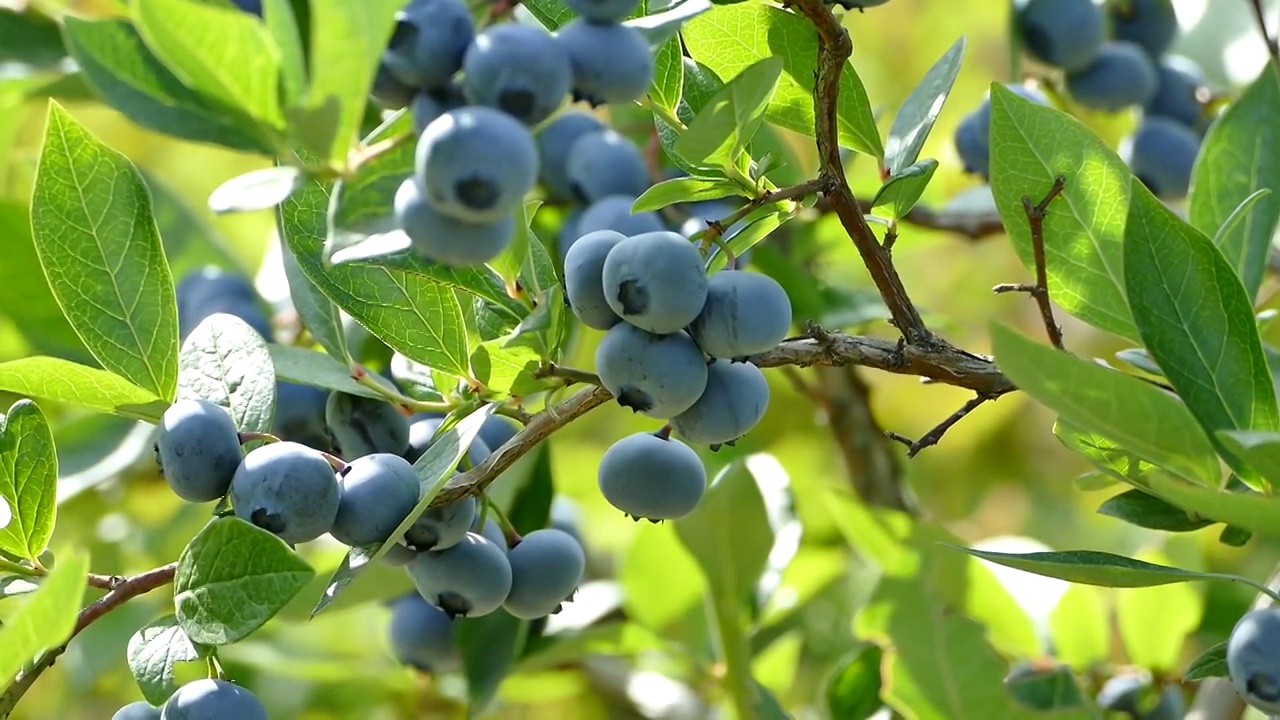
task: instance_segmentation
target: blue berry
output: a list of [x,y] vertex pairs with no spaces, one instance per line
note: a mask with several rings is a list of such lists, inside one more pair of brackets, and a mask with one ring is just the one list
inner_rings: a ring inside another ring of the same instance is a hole
[[161,720],[268,720],[265,708],[253,693],[242,687],[221,679],[201,679],[183,685],[166,701],[161,713]]
[[464,54],[474,38],[474,26],[468,7],[460,0],[411,0],[396,16],[397,22],[389,45],[382,57],[382,63],[395,78],[405,85],[422,90],[443,87],[461,67]]
[[1019,0],[1020,6],[1017,11],[1017,25],[1027,52],[1040,61],[1068,72],[1082,70],[1094,60],[1106,40],[1106,22],[1101,7],[1090,0]]
[[338,511],[340,499],[339,488],[335,474],[329,463],[320,453],[305,446],[289,442],[278,442],[261,446],[248,453],[233,477],[230,490],[235,513],[239,517],[277,535],[286,542],[297,543],[313,540],[330,530]]
[[491,223],[507,220],[536,182],[538,171],[537,150],[530,132],[518,121],[507,114],[489,107],[467,106],[447,112],[428,124],[417,143],[414,177],[424,192],[427,201],[442,214],[471,223]]
[[602,383],[614,396],[620,405],[654,418],[665,419],[683,412],[692,406],[705,389],[707,377],[707,366],[702,352],[687,334],[680,332],[664,335],[651,334],[626,323],[618,323],[607,332],[597,347],[595,358],[596,369]]
[[1066,85],[1073,98],[1084,106],[1103,111],[1119,111],[1134,105],[1141,105],[1152,99],[1157,87],[1157,74],[1155,66],[1141,47],[1131,42],[1112,42],[1104,46],[1093,63],[1078,72],[1067,74]]
[[227,493],[234,475],[242,460],[242,455],[238,432],[230,415],[224,408],[206,400],[184,399],[177,401],[165,410],[159,423],[156,450],[166,481],[178,496],[190,502],[206,502],[218,499]]
[[401,183],[393,200],[397,221],[410,240],[412,251],[427,260],[451,267],[458,267],[483,264],[500,254],[510,243],[515,231],[514,215],[509,214],[494,222],[473,222],[461,220],[438,211],[425,197],[418,182],[412,176]]
[[605,499],[614,507],[635,519],[670,520],[685,516],[695,509],[706,489],[706,471],[697,453],[681,442],[649,433],[638,433],[623,438],[612,445],[601,459],[598,470],[598,485]]
[[568,57],[561,44],[542,28],[512,23],[491,26],[479,35],[467,50],[463,64],[465,93],[472,103],[497,108],[527,125],[537,125],[551,116],[563,102],[572,87],[572,75]]

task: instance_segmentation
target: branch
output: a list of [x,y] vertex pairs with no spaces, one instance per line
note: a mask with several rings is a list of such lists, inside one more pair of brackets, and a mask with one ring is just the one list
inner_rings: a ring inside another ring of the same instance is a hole
[[1036,280],[1035,285],[1015,284],[997,285],[993,291],[997,293],[1018,291],[1028,293],[1038,304],[1047,333],[1053,346],[1059,349],[1064,349],[1062,330],[1055,320],[1048,289],[1043,224],[1047,214],[1047,206],[1065,189],[1065,177],[1058,176],[1048,192],[1039,203],[1033,205],[1030,196],[1023,195],[1022,203],[1029,222],[1032,239]]
[[763,193],[752,199],[725,218],[706,220],[708,226],[703,236],[701,245],[704,251],[708,250],[724,232],[728,228],[732,226],[763,205],[775,202],[800,199],[824,190],[828,185],[827,179],[820,177],[798,184]]
[[915,441],[893,432],[885,433],[890,439],[908,446],[908,457],[913,458],[924,449],[937,444],[948,430],[978,407],[986,402],[996,398],[992,396],[979,394],[965,403],[962,407],[953,413],[947,418]]
[[89,575],[88,583],[99,588],[105,577],[107,582],[115,581],[111,590],[105,595],[81,610],[71,634],[65,643],[42,654],[31,667],[17,678],[0,696],[0,719],[9,717],[16,705],[43,672],[49,669],[67,649],[71,640],[95,621],[132,599],[164,586],[172,582],[177,571],[177,563],[176,562],[127,578],[122,578],[94,575]]
[[[927,229],[953,233],[974,241],[1004,234],[1005,229],[999,215],[994,211],[988,214],[970,214],[950,213],[916,205],[899,222]],[[860,200],[859,207],[864,214],[872,211],[871,200]]]
[[1270,33],[1267,24],[1262,0],[1248,0],[1253,12],[1256,24],[1263,38],[1272,61],[1272,62],[1280,72],[1280,41]]

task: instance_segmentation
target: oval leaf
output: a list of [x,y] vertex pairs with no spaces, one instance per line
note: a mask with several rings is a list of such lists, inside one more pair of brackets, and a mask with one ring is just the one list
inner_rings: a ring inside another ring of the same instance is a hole
[[915,163],[955,81],[965,53],[967,39],[962,35],[934,64],[904,101],[894,119],[885,142],[885,153],[884,166],[890,177],[897,176]]
[[270,432],[275,412],[275,372],[267,344],[252,327],[238,317],[222,313],[215,313],[204,320],[194,329],[183,344],[180,355],[179,398],[203,399],[227,408],[238,429],[243,432]]
[[1174,583],[1211,579],[1216,578],[1202,573],[1147,562],[1105,552],[1084,550],[1017,554],[986,551],[949,545],[947,546],[994,563],[1036,574],[1084,584],[1120,588],[1150,587]]
[[1205,650],[1192,661],[1183,675],[1183,681],[1195,681],[1215,677],[1228,677],[1229,673],[1226,658],[1227,641],[1223,641]]
[[85,553],[77,551],[61,557],[40,586],[17,611],[7,617],[0,629],[0,649],[0,677],[9,680],[44,651],[60,646],[69,638],[75,627],[86,584],[89,560]]
[[178,624],[175,616],[170,614],[153,621],[138,630],[129,640],[126,653],[130,669],[144,698],[153,705],[161,706],[178,687],[173,673],[176,663],[198,660],[204,653],[204,648],[194,644]]
[[114,373],[54,357],[35,356],[23,358],[0,364],[0,389],[30,397],[60,402],[104,413],[112,413],[125,417],[153,422],[158,420],[170,403]]
[[57,509],[56,502],[58,467],[53,435],[43,414],[35,403],[29,400],[20,400],[10,407],[7,415],[0,416],[0,496],[8,505],[12,518],[0,528],[0,549],[26,559],[35,560],[45,549],[54,527]]

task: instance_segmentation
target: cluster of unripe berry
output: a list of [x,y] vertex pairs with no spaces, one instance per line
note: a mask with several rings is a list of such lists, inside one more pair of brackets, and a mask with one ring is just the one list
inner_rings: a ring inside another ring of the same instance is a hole
[[[1204,83],[1199,67],[1186,58],[1167,54],[1180,30],[1171,0],[1109,0],[1103,6],[1091,0],[1019,0],[1014,23],[1026,53],[1041,63],[1062,72],[1062,87],[1078,106],[1110,113],[1140,106],[1143,115],[1135,132],[1125,142],[1122,152],[1135,176],[1159,197],[1169,200],[1183,199],[1188,191],[1192,170],[1209,119],[1199,97]],[[954,143],[968,171],[988,177],[990,102],[986,101],[958,125]],[[1043,104],[1050,104],[1040,92],[1015,87],[1024,97]]]
[[[374,83],[373,96],[388,108],[409,107],[418,133],[414,173],[400,185],[393,202],[398,222],[420,257],[450,266],[479,265],[497,256],[509,243],[515,231],[515,211],[541,175],[555,196],[556,191],[587,188],[592,200],[607,195],[618,169],[609,167],[607,154],[588,147],[570,161],[574,145],[550,136],[535,139],[534,130],[547,123],[569,97],[596,105],[634,101],[645,93],[653,77],[653,56],[643,33],[620,22],[635,8],[636,0],[574,0],[568,5],[580,16],[551,34],[540,27],[512,22],[494,25],[477,33],[463,0],[411,0],[401,13]],[[542,129],[554,136],[592,116],[578,113]],[[638,186],[614,179],[621,193],[636,196],[647,187],[645,168],[641,162]],[[626,141],[603,133],[591,142],[602,145]],[[579,167],[573,179],[566,177],[568,167]],[[605,133],[597,121],[592,130]]]

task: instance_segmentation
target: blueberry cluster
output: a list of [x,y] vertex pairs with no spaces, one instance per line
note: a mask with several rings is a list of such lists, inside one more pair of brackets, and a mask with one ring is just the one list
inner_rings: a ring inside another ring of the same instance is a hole
[[1181,689],[1175,682],[1160,688],[1154,685],[1150,674],[1143,672],[1124,672],[1113,676],[1104,683],[1095,700],[1099,708],[1116,713],[1121,713],[1132,720],[1182,720],[1186,713],[1186,702]]
[[[425,259],[451,266],[479,265],[498,255],[509,243],[515,229],[515,210],[541,176],[553,192],[593,202],[607,195],[639,195],[648,185],[643,161],[613,169],[609,152],[639,152],[586,113],[569,111],[547,124],[568,97],[595,105],[633,101],[643,95],[653,78],[653,55],[642,32],[620,23],[635,7],[637,0],[575,0],[568,5],[580,16],[551,34],[540,27],[515,23],[496,24],[478,33],[463,0],[411,0],[397,16],[397,24],[374,81],[373,96],[388,108],[410,107],[418,137],[413,175],[402,183],[394,198],[395,214],[413,249]],[[569,150],[586,130],[602,133],[574,161]],[[548,154],[555,155],[556,168],[544,167]],[[532,129],[546,124],[536,140]]]
[[1229,676],[1236,690],[1247,703],[1269,715],[1280,715],[1280,608],[1270,607],[1250,611],[1237,622],[1228,640],[1227,651],[1227,661]]
[[253,693],[242,687],[221,679],[201,679],[182,685],[159,709],[144,701],[133,702],[121,708],[112,716],[113,720],[268,720],[265,708]]
[[669,423],[656,434],[641,433],[622,439],[606,452],[599,469],[599,486],[609,503],[636,519],[660,520],[678,518],[694,510],[705,488],[705,472],[698,457],[687,445],[670,438],[672,429],[689,442],[717,446],[734,442],[761,420],[768,403],[768,386],[758,366],[741,360],[769,349],[786,336],[792,320],[789,297],[777,282],[765,275],[729,269],[707,277],[698,248],[678,233],[662,230],[627,236],[613,230],[596,230],[579,237],[565,256],[565,289],[571,308],[585,326],[605,331],[594,358],[600,380],[622,406]]
[[[1197,95],[1204,83],[1200,70],[1188,59],[1167,54],[1179,31],[1172,0],[1115,0],[1102,5],[1089,0],[1018,0],[1015,24],[1027,53],[1040,62],[1062,72],[1064,89],[1079,106],[1108,113],[1141,106],[1143,116],[1136,132],[1126,141],[1124,153],[1134,175],[1158,196],[1171,201],[1185,197],[1207,119]],[[955,144],[967,172],[989,176],[989,99],[957,126]],[[1048,100],[1036,91],[1014,87],[1031,100],[1048,105]]]

